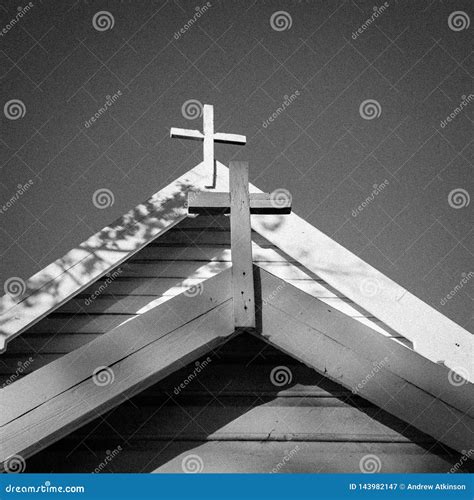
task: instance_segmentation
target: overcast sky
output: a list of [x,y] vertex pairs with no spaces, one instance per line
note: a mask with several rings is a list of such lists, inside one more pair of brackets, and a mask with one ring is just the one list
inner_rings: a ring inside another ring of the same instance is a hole
[[[247,147],[217,146],[216,158],[226,164],[234,157],[250,161],[250,180],[263,190],[285,188],[292,192],[295,212],[448,316],[472,331],[473,278],[444,306],[441,301],[473,268],[473,191],[472,96],[472,1],[306,1],[88,1],[34,1],[24,6],[9,0],[0,5],[0,68],[1,78],[0,205],[0,285],[12,276],[28,278],[201,161],[201,144],[168,139],[169,127],[201,128],[202,122],[183,104],[191,100],[215,105],[216,131],[247,134]],[[99,210],[92,202],[93,194],[104,187],[114,194],[114,205]],[[89,121],[114,93],[113,103],[94,123]],[[4,206],[30,178],[34,183],[9,206]],[[371,196],[374,185],[385,187]]]

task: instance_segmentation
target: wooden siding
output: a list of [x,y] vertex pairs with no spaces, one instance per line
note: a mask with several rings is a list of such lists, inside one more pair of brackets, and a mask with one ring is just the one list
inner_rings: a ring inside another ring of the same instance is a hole
[[[446,472],[459,460],[459,455],[435,445],[432,439],[321,376],[309,368],[258,340],[248,337],[239,337],[210,355],[212,361],[193,382],[177,394],[173,390],[196,369],[193,363],[110,412],[105,418],[96,420],[28,460],[27,471],[91,472],[107,458],[107,451],[123,448],[102,471],[137,471],[180,472],[183,460],[190,454],[198,454],[203,461],[205,472],[269,472],[277,466],[281,472],[359,472],[359,461],[367,454],[376,454],[382,462],[381,472]],[[228,217],[199,217],[182,222],[120,266],[108,278],[103,278],[11,342],[8,351],[0,357],[0,385],[14,383],[24,375],[82,346],[118,325],[188,289],[193,293],[200,293],[199,283],[230,267],[230,238]],[[410,344],[279,250],[258,234],[253,233],[254,259],[261,267],[346,314],[370,326],[397,343]],[[292,382],[285,387],[275,387],[270,380],[271,370],[278,366],[286,366],[292,374]],[[282,468],[278,465],[289,452],[293,457]]]
[[[182,462],[190,455],[198,455],[203,463],[203,472],[270,472],[275,469],[282,472],[360,472],[359,463],[366,455],[375,454],[380,459],[382,472],[448,472],[459,457],[444,448],[434,445],[433,440],[282,353],[253,337],[242,335],[200,359],[201,371],[182,389],[178,388],[195,370],[196,364],[192,363],[95,421],[80,429],[27,461],[27,472],[91,472],[98,468],[103,472],[182,472]],[[291,382],[278,388],[271,381],[271,370],[282,365],[291,373]],[[105,457],[114,455],[104,468]]]
[[[187,219],[168,231],[157,240],[140,251],[105,277],[99,280],[42,320],[31,327],[23,334],[10,342],[8,350],[0,356],[0,386],[11,377],[15,380],[28,373],[81,346],[138,314],[192,287],[196,287],[204,280],[215,275],[231,266],[229,217],[200,216]],[[253,233],[253,256],[258,265],[280,278],[287,280],[293,285],[398,342],[410,345],[410,342],[391,330],[295,261],[287,256],[257,233]],[[35,360],[31,363],[26,362],[31,355]]]

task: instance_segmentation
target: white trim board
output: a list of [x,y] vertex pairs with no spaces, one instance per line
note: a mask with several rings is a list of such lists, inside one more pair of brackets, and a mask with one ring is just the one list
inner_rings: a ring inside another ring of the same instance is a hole
[[[26,281],[26,291],[20,298],[14,298],[7,294],[0,298],[0,352],[4,351],[8,342],[89,286],[95,281],[121,264],[153,240],[188,216],[185,204],[188,190],[205,190],[210,178],[208,170],[200,164],[121,217],[39,272]],[[228,185],[227,176],[219,175],[215,190],[226,190]]]
[[[289,215],[251,215],[252,228],[334,288],[414,344],[414,350],[434,362],[444,362],[446,366],[474,381],[473,335],[427,304],[298,216],[293,213]],[[197,166],[111,225],[98,233],[60,259],[32,277],[27,283],[27,292],[17,305],[10,296],[0,297],[0,348],[4,349],[6,343],[125,260],[186,217],[185,198],[187,190],[214,191],[228,191],[228,168],[216,161],[216,187],[206,187],[211,175],[202,163]],[[362,293],[367,283],[374,284],[378,290],[374,295]],[[251,183],[249,191],[257,193],[263,192]],[[54,295],[49,292],[50,284],[56,288]],[[85,265],[92,267],[93,271],[85,272]]]

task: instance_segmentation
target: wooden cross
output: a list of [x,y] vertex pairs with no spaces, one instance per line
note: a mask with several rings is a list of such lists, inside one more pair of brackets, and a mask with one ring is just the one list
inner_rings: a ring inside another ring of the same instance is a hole
[[[276,198],[272,195],[267,193],[255,193],[249,194],[248,181],[248,163],[232,161],[229,166],[229,192],[188,192],[188,213],[213,215],[226,214],[230,213],[232,273],[234,316],[235,329],[246,330],[255,328],[256,324],[251,235],[250,214],[289,214],[291,210],[291,195]],[[214,166],[214,142],[221,143],[246,145],[246,137],[241,135],[220,133],[214,133],[214,119],[213,106],[205,104],[203,110],[203,133],[197,130],[171,128],[170,137],[175,138],[182,138],[203,141],[204,162],[211,170]]]
[[268,193],[255,193],[249,194],[248,179],[248,163],[234,161],[229,164],[229,181],[230,193],[220,192],[200,192],[188,194],[188,214],[226,214],[230,212],[232,276],[234,315],[235,328],[239,330],[246,330],[255,328],[256,324],[255,315],[255,300],[253,270],[251,234],[250,214],[288,214],[291,210],[291,196],[276,199]]
[[203,141],[203,156],[205,165],[208,166],[211,172],[214,167],[214,143],[220,143],[242,145],[246,145],[246,137],[241,135],[214,132],[214,110],[212,105],[205,104],[203,107],[203,131],[177,128],[173,127],[170,132],[171,138],[191,139],[192,140]]

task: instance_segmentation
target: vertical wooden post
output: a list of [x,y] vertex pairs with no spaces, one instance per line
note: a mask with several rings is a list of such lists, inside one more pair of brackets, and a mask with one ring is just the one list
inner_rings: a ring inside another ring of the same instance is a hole
[[248,162],[230,162],[229,168],[230,184],[230,196],[231,208],[230,213],[232,269],[232,278],[234,311],[235,327],[238,329],[255,328],[255,302],[251,239],[250,210],[248,180]]
[[210,172],[213,172],[214,166],[214,110],[212,105],[205,104],[203,107],[203,136],[204,134],[203,143],[203,157],[206,167],[208,167]]

